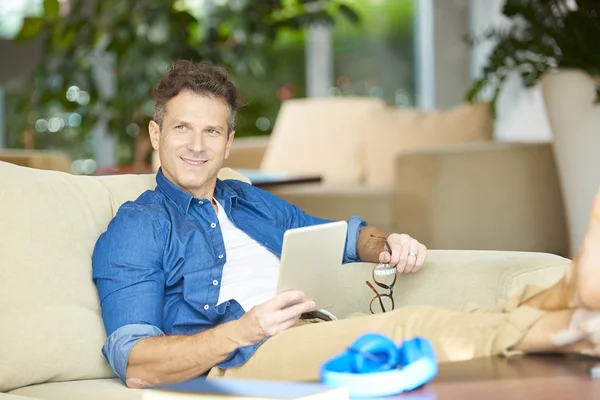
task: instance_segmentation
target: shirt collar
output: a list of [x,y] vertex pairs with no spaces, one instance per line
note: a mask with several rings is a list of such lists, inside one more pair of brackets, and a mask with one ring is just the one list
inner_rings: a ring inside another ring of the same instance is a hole
[[[188,214],[191,203],[195,200],[201,200],[186,192],[166,178],[163,173],[160,167],[156,176],[157,188],[166,195],[169,199],[173,201],[180,211],[184,214]],[[226,203],[225,199],[230,199],[233,207],[235,207],[237,203],[237,194],[230,186],[219,179],[217,179],[214,193],[214,197],[222,204]]]

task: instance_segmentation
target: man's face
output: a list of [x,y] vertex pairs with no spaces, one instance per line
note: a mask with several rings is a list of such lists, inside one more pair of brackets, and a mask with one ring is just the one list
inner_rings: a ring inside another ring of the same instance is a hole
[[159,152],[162,170],[166,178],[195,197],[212,199],[217,175],[222,166],[224,159],[228,157],[234,133],[227,135],[229,109],[225,99],[201,96],[185,89],[167,103],[161,129],[155,121],[150,121],[149,130],[153,148]]

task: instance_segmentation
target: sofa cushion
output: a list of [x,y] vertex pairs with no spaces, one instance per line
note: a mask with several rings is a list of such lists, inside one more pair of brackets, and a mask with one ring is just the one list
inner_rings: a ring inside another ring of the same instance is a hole
[[137,198],[142,192],[155,186],[155,175],[132,175],[97,177],[78,176],[56,171],[38,170],[0,162],[0,287],[0,349],[0,392],[23,386],[43,382],[114,377],[101,352],[105,337],[96,289],[91,278],[91,256],[96,241],[123,202]]
[[2,393],[4,394],[0,394],[0,396],[2,399],[3,400],[40,400],[42,399],[32,397],[28,397],[20,395],[14,394],[6,394]]
[[[15,400],[25,400],[29,398],[33,398],[41,400],[141,400],[143,390],[137,389],[129,389],[118,379],[113,379],[101,379],[48,383],[29,386],[17,389],[10,392],[11,395],[15,395]],[[16,397],[16,395],[23,396],[29,396],[26,398]]]
[[363,147],[365,138],[379,130],[380,119],[373,117],[378,111],[385,109],[385,103],[377,98],[349,98],[299,99],[289,100],[283,103],[277,117],[270,141],[261,164],[261,169],[267,171],[279,171],[291,173],[320,175],[327,183],[358,183],[364,179]]
[[[416,274],[408,274],[400,275],[394,289],[395,307],[411,305],[427,305],[441,307],[458,307],[468,303],[476,304],[480,306],[495,306],[504,302],[514,295],[525,285],[548,287],[556,283],[564,274],[570,260],[556,255],[544,253],[499,251],[430,250],[423,268]],[[369,313],[369,304],[374,292],[363,282],[372,280],[373,263],[353,263],[344,265],[344,278],[340,283],[338,297],[346,301],[336,303],[331,311],[337,316],[342,318],[356,312]]]
[[390,128],[378,130],[376,135],[372,135],[365,142],[365,148],[366,182],[370,184],[391,185],[394,179],[394,162],[397,155],[411,151],[463,143],[489,141],[493,139],[493,121],[488,103],[464,104],[447,110],[429,111],[421,111],[413,109],[401,109],[389,107],[382,117],[385,121],[380,123]]

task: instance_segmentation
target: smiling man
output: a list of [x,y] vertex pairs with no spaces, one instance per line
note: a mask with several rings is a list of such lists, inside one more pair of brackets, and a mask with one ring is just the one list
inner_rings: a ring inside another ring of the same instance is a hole
[[[212,199],[216,183],[216,177],[225,159],[229,154],[230,147],[234,137],[233,125],[236,112],[240,102],[237,92],[228,93],[225,88],[220,89],[223,93],[213,93],[205,89],[194,90],[186,87],[177,87],[186,83],[174,81],[178,94],[173,87],[158,88],[155,92],[156,109],[154,115],[154,120],[150,121],[149,129],[153,147],[159,151],[162,166],[161,171],[165,178],[186,192],[199,198]],[[227,94],[231,99],[224,99]]]
[[[565,283],[527,301],[526,306],[490,314],[461,313],[423,308],[405,308],[391,312],[358,318],[298,326],[302,314],[314,310],[315,304],[298,290],[275,294],[284,232],[289,229],[329,222],[312,216],[277,197],[243,182],[234,180],[222,181],[216,178],[233,142],[236,112],[242,104],[238,90],[223,70],[212,65],[178,61],[169,68],[154,90],[155,110],[149,129],[153,147],[159,152],[162,166],[156,176],[157,186],[134,201],[124,203],[97,242],[93,256],[93,279],[98,289],[107,339],[102,351],[116,374],[130,387],[142,387],[181,381],[205,374],[288,379],[316,379],[320,362],[346,347],[361,333],[377,330],[398,340],[416,334],[430,336],[441,359],[465,358],[465,342],[470,350],[468,357],[500,353],[514,346],[518,350],[553,349],[547,334],[568,327],[573,311],[564,299],[574,294],[573,276],[567,276]],[[406,234],[385,234],[358,217],[349,219],[344,261],[388,262],[400,272],[408,273],[420,270],[426,256],[426,247]],[[590,350],[584,337],[577,344],[580,350]]]

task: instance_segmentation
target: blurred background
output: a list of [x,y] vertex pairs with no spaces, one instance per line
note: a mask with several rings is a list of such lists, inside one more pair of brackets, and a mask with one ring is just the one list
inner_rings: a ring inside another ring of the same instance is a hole
[[[428,109],[453,106],[462,102],[473,79],[480,74],[490,45],[484,41],[474,45],[467,40],[470,34],[478,33],[503,22],[502,0],[148,0],[97,1],[91,0],[0,0],[0,7],[0,119],[0,148],[56,149],[66,152],[75,162],[74,173],[89,174],[103,168],[135,166],[135,171],[145,171],[150,160],[146,128],[152,107],[148,94],[167,64],[175,59],[209,60],[224,66],[229,70],[247,98],[249,106],[239,114],[237,136],[268,135],[272,130],[281,102],[291,98],[334,96],[367,96],[381,98],[395,106]],[[522,131],[510,126],[514,117],[506,110],[500,123],[509,127],[496,134],[500,138],[547,139],[550,132],[538,112],[528,116]],[[507,93],[510,98],[506,103],[514,103],[515,93]]]
[[0,147],[35,149],[60,149],[74,160],[88,160],[74,163],[75,173],[92,174],[96,168],[135,165],[138,172],[147,168],[149,157],[146,127],[152,110],[149,93],[167,64],[178,58],[213,61],[228,69],[248,101],[248,107],[240,113],[236,131],[238,136],[268,135],[271,131],[281,102],[290,98],[321,96],[375,96],[400,106],[415,105],[415,66],[414,43],[415,4],[410,0],[294,1],[250,0],[150,0],[141,1],[2,0],[0,4],[0,30],[3,64],[0,79],[3,97],[0,137]]
[[432,247],[538,251],[567,255],[582,241],[592,200],[600,182],[600,0],[0,0],[0,161],[85,175],[155,172],[160,162],[151,149],[147,129],[153,106],[149,93],[168,64],[178,59],[213,62],[227,68],[249,103],[239,114],[230,167],[268,173],[279,172],[311,178],[314,185],[273,186],[269,189],[314,215],[337,220],[359,214],[384,229],[407,231]]

